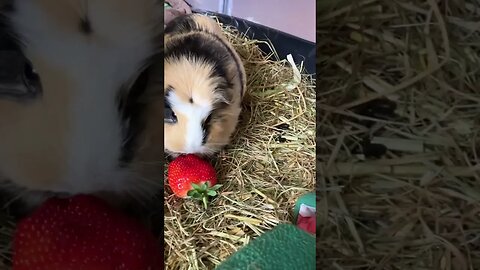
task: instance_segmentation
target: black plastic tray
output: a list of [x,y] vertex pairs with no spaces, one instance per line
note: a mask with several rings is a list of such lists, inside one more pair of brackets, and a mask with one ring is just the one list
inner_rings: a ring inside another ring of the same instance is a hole
[[[296,64],[297,63],[304,62],[305,73],[314,74],[316,73],[315,63],[316,55],[315,43],[306,40],[284,32],[259,24],[243,19],[214,12],[202,10],[193,10],[193,12],[217,17],[221,23],[232,26],[238,29],[241,33],[245,33],[250,38],[265,41],[269,41],[280,59],[286,59],[287,54],[291,54]],[[259,47],[265,54],[271,54],[271,49],[265,44],[260,44]]]

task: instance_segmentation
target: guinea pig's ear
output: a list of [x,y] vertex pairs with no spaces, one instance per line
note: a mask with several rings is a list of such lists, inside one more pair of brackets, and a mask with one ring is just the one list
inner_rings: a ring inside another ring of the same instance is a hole
[[0,98],[19,100],[20,101],[24,101],[35,98],[42,92],[39,76],[34,71],[30,62],[24,56],[21,52],[14,50],[0,50]]

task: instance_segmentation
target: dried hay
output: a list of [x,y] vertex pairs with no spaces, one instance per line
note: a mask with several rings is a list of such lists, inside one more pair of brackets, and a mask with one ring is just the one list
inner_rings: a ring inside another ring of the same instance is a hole
[[218,197],[211,202],[206,212],[197,201],[177,199],[167,187],[165,191],[165,255],[166,269],[212,269],[234,252],[254,238],[282,222],[292,222],[291,213],[296,199],[301,195],[314,189],[315,151],[315,79],[311,76],[303,75],[298,86],[289,91],[285,89],[295,84],[293,68],[287,61],[270,61],[258,48],[259,41],[251,40],[230,27],[223,26],[229,39],[244,60],[248,78],[248,90],[239,128],[232,145],[217,158],[216,166],[220,182],[224,185]]
[[355,0],[342,2],[330,9],[321,10],[317,21],[319,86],[317,100],[318,123],[317,128],[318,215],[320,229],[317,236],[318,269],[480,269],[480,78],[480,1],[476,0],[417,0]]

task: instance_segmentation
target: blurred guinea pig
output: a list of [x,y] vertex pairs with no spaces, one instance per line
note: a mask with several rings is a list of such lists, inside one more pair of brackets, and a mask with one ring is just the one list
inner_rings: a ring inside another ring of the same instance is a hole
[[205,156],[216,154],[230,143],[232,135],[236,129],[241,111],[241,106],[246,86],[246,77],[243,64],[239,56],[233,47],[228,41],[216,21],[206,15],[190,14],[175,18],[165,27],[164,46],[164,92],[165,96],[164,119],[164,149],[171,158],[183,154],[192,153]]
[[148,118],[151,114],[161,115],[162,108],[157,104],[150,104],[145,96],[163,96],[162,91],[149,89],[148,68],[153,61],[161,61],[163,26],[163,10],[161,1],[149,0],[87,0],[77,1],[55,0],[12,0],[0,2],[0,189],[7,190],[32,203],[39,203],[47,194],[110,193],[142,198],[160,190],[163,171],[160,162],[163,158],[163,132],[158,119]]

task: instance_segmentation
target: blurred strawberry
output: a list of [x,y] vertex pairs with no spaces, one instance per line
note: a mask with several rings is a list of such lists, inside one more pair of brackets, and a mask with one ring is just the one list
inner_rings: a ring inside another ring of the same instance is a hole
[[20,221],[15,232],[13,246],[13,270],[115,270],[119,269],[138,270],[158,270],[163,269],[163,259],[159,243],[151,233],[139,223],[111,207],[101,199],[87,195],[78,195],[67,199],[53,198],[48,200],[31,215]]

